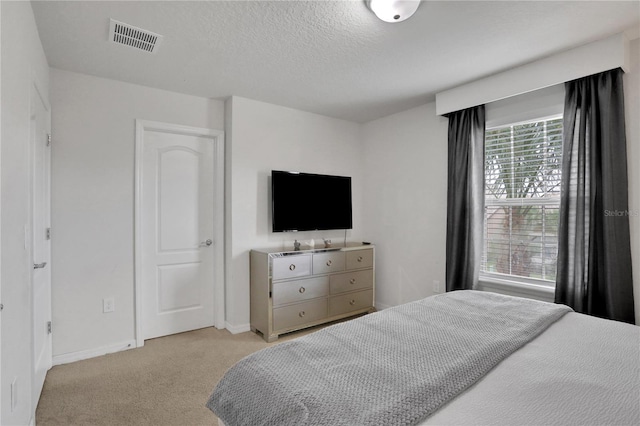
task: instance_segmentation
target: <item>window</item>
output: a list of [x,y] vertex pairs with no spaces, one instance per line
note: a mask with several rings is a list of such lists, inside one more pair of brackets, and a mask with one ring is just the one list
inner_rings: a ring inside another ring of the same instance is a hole
[[513,281],[529,282],[533,280],[539,284],[554,286],[556,273],[562,154],[562,117],[547,119],[486,129],[485,142],[485,193],[484,244],[481,271],[483,277],[503,278]]

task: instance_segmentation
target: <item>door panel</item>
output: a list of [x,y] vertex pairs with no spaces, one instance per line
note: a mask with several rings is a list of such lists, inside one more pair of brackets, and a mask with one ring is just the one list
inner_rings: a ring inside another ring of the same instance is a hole
[[158,267],[157,283],[158,295],[158,313],[174,313],[181,310],[196,309],[201,307],[200,301],[202,300],[201,287],[200,283],[201,277],[201,263],[194,263],[175,265],[166,265]]
[[145,130],[143,138],[142,207],[142,330],[144,339],[152,338],[214,325],[214,252],[212,244],[203,243],[214,238],[214,139],[203,137],[158,131]]
[[[48,143],[48,135],[50,131],[50,112],[38,93],[37,88],[33,85],[31,97],[31,167],[32,173],[31,204],[31,250],[34,267],[31,278],[32,287],[31,294],[33,314],[33,376],[32,399],[36,404],[39,399],[47,372],[52,367],[52,344],[48,324],[51,319],[51,251],[47,231],[50,225],[50,147]],[[40,267],[35,269],[35,263]]]
[[199,179],[201,163],[207,160],[202,158],[202,153],[196,151],[179,148],[171,148],[159,150],[158,166],[159,170],[157,183],[159,191],[158,231],[160,238],[160,250],[190,250],[197,249],[200,237],[199,222]]

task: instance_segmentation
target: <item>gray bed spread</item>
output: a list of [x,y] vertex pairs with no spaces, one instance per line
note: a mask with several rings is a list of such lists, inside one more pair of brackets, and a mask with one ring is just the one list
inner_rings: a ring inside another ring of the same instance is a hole
[[228,426],[243,425],[412,425],[420,422],[483,376],[506,357],[534,338],[572,309],[565,306],[477,291],[457,291],[402,305],[329,327],[309,335],[265,349],[244,358],[228,371],[215,388],[206,405]]

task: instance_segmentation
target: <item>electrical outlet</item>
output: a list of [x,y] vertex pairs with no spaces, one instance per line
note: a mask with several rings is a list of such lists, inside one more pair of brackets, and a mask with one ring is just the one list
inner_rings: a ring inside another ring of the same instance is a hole
[[114,297],[103,298],[103,313],[107,313],[114,312],[115,308]]
[[443,289],[440,281],[438,280],[433,280],[433,293],[443,293]]

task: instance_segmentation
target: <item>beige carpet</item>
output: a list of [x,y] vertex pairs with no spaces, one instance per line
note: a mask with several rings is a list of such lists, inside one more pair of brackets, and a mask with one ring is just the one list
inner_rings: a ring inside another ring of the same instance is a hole
[[[146,341],[144,347],[68,364],[54,367],[48,373],[36,414],[36,425],[214,425],[218,423],[216,417],[204,406],[214,386],[228,368],[248,354],[269,346],[262,338],[251,332],[234,335],[225,330],[208,328]],[[276,343],[297,337],[308,332],[297,332],[279,339]]]

